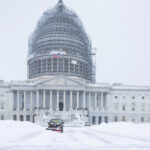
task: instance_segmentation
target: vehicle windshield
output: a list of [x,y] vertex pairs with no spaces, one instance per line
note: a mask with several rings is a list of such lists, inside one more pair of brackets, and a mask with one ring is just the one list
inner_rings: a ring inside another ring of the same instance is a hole
[[55,121],[54,119],[49,122],[51,123],[61,123],[61,120],[56,119]]

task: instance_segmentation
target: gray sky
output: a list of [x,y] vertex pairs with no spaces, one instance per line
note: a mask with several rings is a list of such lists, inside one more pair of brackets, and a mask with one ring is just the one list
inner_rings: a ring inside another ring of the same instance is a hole
[[[76,12],[82,21],[84,25],[86,30],[92,41],[93,47],[98,49],[96,59],[97,57],[97,82],[109,83],[113,83],[120,82],[125,84],[146,85],[150,85],[150,13],[150,0],[64,0],[65,4]],[[33,30],[38,20],[42,14],[47,8],[51,8],[56,4],[58,0],[0,0],[0,78],[6,81],[13,80],[25,80],[27,77],[27,65],[28,41],[28,37]]]

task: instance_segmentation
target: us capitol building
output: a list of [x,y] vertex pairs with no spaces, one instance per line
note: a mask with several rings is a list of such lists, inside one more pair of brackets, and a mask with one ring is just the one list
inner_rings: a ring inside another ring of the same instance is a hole
[[81,120],[95,124],[100,124],[103,122],[118,122],[122,121],[139,123],[142,122],[150,122],[150,87],[146,86],[126,86],[122,84],[99,84],[95,83],[95,74],[94,51],[93,53],[91,42],[87,35],[81,22],[76,13],[66,7],[62,0],[59,0],[56,6],[52,9],[46,11],[40,19],[32,35],[29,40],[29,49],[27,61],[28,69],[28,79],[25,81],[14,81],[8,82],[0,81],[0,120],[15,120],[36,122],[46,116],[53,117],[63,117],[67,120],[72,120],[77,113]]

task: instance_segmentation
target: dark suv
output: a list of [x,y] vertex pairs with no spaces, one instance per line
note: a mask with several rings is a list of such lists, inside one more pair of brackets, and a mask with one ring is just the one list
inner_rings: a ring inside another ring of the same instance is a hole
[[48,121],[48,128],[46,130],[58,131],[59,132],[63,133],[64,127],[64,122],[60,119],[52,119],[52,121],[51,119],[49,123]]

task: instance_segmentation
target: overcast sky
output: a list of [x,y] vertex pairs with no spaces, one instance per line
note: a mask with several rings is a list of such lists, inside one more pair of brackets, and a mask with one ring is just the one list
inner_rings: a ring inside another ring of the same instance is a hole
[[[90,37],[92,41],[92,46],[98,49],[96,58],[97,60],[97,74],[96,76],[97,82],[108,83],[119,83],[139,85],[150,85],[150,0],[64,0],[64,2],[68,7],[73,9],[78,15],[82,21],[85,27],[86,31]],[[27,64],[28,42],[28,38],[30,34],[34,29],[36,24],[43,12],[49,8],[51,8],[56,4],[58,0],[0,0],[0,79],[7,81],[12,80],[23,80],[27,79]]]

